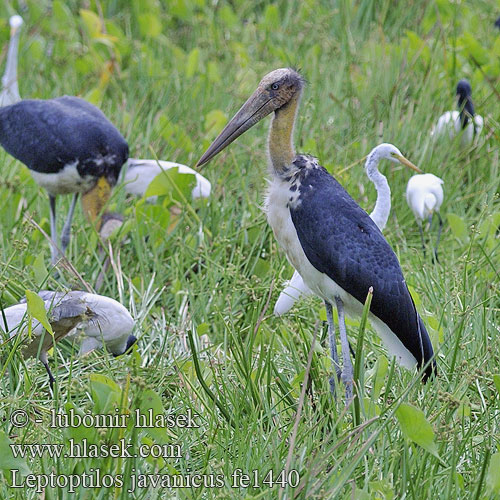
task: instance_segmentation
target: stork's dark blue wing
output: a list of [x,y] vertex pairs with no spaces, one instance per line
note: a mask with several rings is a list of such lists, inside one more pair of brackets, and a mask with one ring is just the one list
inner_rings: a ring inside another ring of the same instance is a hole
[[128,157],[128,144],[116,128],[99,109],[84,100],[74,97],[64,97],[48,100],[26,100],[0,109],[0,144],[13,156],[35,171],[43,173],[57,173],[67,164],[77,162],[77,169],[82,177],[88,175],[99,177],[105,174],[110,180],[118,178],[121,167]]
[[[397,257],[374,222],[356,203],[335,179],[322,167],[312,169],[303,169],[301,177],[299,202],[295,208],[290,208],[291,217],[303,249],[308,259],[315,268],[328,276],[347,292],[361,303],[365,301],[369,288],[373,286],[373,297],[370,311],[386,324],[412,354],[421,367],[433,357],[433,349],[427,332],[416,310],[402,273]],[[432,374],[434,362],[425,372],[425,378]],[[300,167],[300,156],[295,164]]]

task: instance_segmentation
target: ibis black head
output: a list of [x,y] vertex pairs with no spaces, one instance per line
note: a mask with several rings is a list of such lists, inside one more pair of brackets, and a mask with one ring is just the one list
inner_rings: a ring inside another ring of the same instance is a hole
[[306,81],[299,72],[291,68],[282,68],[273,71],[264,76],[255,91],[230,121],[199,160],[196,166],[202,166],[246,131],[270,113],[285,107],[293,99],[299,97]]
[[500,29],[500,16],[495,22],[495,26]]
[[458,82],[456,91],[458,96],[465,98],[469,96],[471,96],[471,86],[468,80],[464,79],[463,79]]
[[124,354],[129,354],[131,353],[131,349],[133,346],[137,341],[137,339],[134,335],[130,335],[127,339],[126,347],[125,348],[123,352],[119,353],[112,353],[113,357],[115,357],[115,358]]
[[460,113],[460,119],[463,129],[468,125],[470,119],[473,119],[475,112],[473,104],[471,97],[471,86],[467,79],[463,79],[458,82],[457,87],[458,106]]

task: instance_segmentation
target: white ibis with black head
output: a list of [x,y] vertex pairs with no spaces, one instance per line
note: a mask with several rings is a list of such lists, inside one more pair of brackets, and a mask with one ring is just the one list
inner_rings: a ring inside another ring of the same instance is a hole
[[370,320],[391,353],[403,365],[410,368],[416,365],[422,369],[423,381],[435,372],[432,344],[406,285],[397,257],[372,219],[357,204],[334,178],[312,156],[295,153],[292,139],[295,120],[304,84],[302,76],[296,70],[285,68],[273,71],[263,78],[257,89],[232,119],[200,159],[197,165],[203,165],[247,130],[270,113],[274,112],[268,143],[270,160],[271,182],[266,204],[268,220],[279,243],[285,251],[289,260],[311,290],[325,300],[330,328],[330,343],[336,366],[338,366],[331,302],[336,302],[344,365],[341,376],[346,388],[346,401],[352,398],[353,371],[344,319],[344,310],[350,314],[360,316],[370,287],[374,288],[370,311]]
[[14,15],[9,20],[11,30],[10,35],[10,40],[8,49],[5,73],[2,78],[2,89],[0,93],[0,106],[5,106],[13,104],[21,100],[18,86],[17,69],[17,65],[20,33],[23,22],[22,16]]
[[[32,319],[32,331],[34,338],[29,344],[24,346],[23,353],[25,358],[38,356],[39,360],[43,363],[49,376],[49,382],[52,387],[55,380],[49,366],[47,351],[57,342],[66,337],[76,340],[81,340],[79,354],[83,355],[99,347],[105,346],[114,356],[118,356],[128,351],[138,339],[131,333],[135,325],[134,321],[128,310],[121,304],[112,298],[82,291],[59,292],[49,291],[42,291],[38,293],[43,300],[54,335],[54,339],[37,320]],[[0,329],[9,334],[11,339],[18,334],[27,333],[26,314],[28,309],[24,298],[20,303],[7,308],[0,312]]]
[[440,116],[436,125],[431,132],[431,136],[438,137],[448,134],[451,139],[461,133],[461,142],[463,146],[470,144],[478,137],[482,130],[484,124],[483,119],[480,115],[475,114],[474,107],[471,96],[472,91],[470,84],[465,78],[458,82],[456,91],[458,103],[458,111],[448,111]]
[[439,222],[438,232],[436,242],[434,249],[434,258],[438,261],[438,247],[443,226],[443,222],[439,212],[444,197],[443,188],[444,181],[433,174],[428,173],[411,177],[407,185],[406,194],[407,202],[413,213],[418,223],[422,243],[422,247],[425,255],[425,245],[422,225],[422,221],[429,220],[429,230],[432,226],[432,221],[435,213]]
[[109,198],[112,186],[116,184],[122,166],[128,158],[128,144],[121,134],[99,109],[86,101],[77,97],[66,96],[47,100],[23,100],[15,104],[0,108],[0,143],[8,153],[26,165],[37,183],[48,191],[50,204],[51,246],[52,265],[58,261],[56,215],[56,195],[74,193],[61,238],[61,248],[63,255],[69,243],[72,219],[79,193],[83,193],[82,202],[86,215],[99,226],[97,218]]
[[[391,209],[391,191],[386,177],[378,170],[378,164],[382,159],[386,159],[392,162],[402,164],[416,171],[421,173],[421,170],[403,156],[398,148],[391,144],[383,143],[373,148],[366,158],[365,167],[365,171],[370,181],[374,184],[377,194],[376,204],[370,216],[381,231],[385,228]],[[302,279],[299,273],[295,271],[291,279],[285,288],[280,294],[274,308],[274,314],[278,316],[284,315],[293,307],[294,303],[302,297],[307,296],[313,293],[307,286]]]

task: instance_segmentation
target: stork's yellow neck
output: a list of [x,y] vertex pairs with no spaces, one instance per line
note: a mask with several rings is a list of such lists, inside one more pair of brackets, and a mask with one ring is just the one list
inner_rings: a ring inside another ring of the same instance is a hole
[[283,107],[276,110],[271,126],[269,138],[269,153],[273,170],[275,174],[279,175],[285,172],[287,166],[291,164],[295,157],[295,152],[293,144],[293,133],[295,120],[300,99],[300,95],[296,95]]

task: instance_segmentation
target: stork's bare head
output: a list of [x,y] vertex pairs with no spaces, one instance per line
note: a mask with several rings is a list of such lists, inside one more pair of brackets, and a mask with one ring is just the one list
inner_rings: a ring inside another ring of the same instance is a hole
[[272,71],[263,77],[256,90],[230,121],[199,160],[197,166],[203,165],[225,148],[237,138],[270,113],[284,107],[292,100],[299,96],[305,83],[304,79],[297,71],[290,68],[282,68]]

